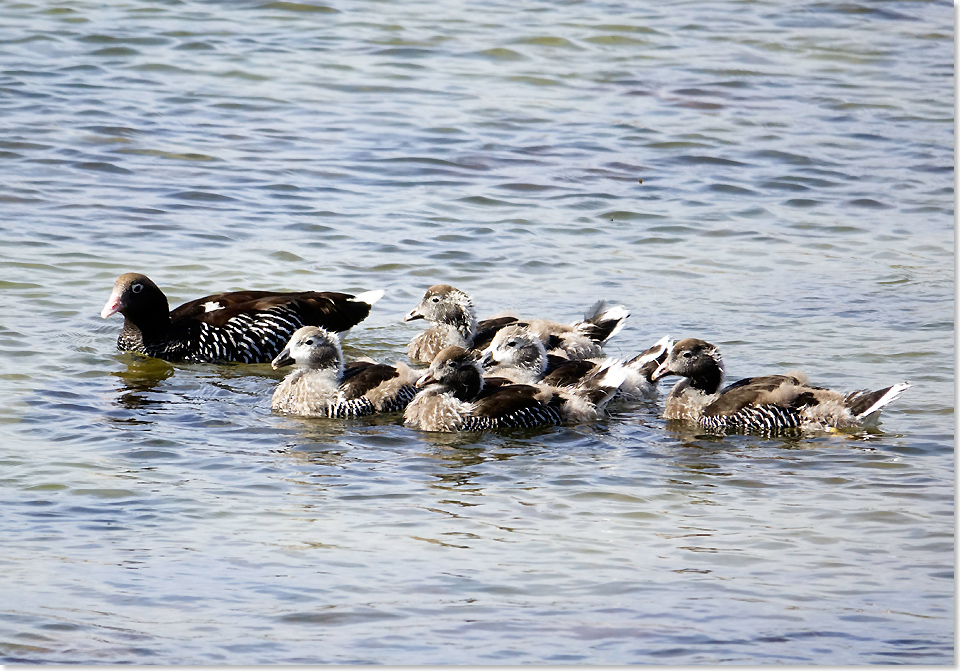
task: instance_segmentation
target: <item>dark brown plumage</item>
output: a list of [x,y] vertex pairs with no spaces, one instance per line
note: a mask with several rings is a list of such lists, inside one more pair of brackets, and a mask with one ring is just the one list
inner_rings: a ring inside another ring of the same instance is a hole
[[473,350],[481,350],[488,346],[498,331],[504,327],[518,322],[518,318],[509,316],[498,317],[485,319],[478,322],[476,331],[473,337],[472,346]]
[[543,382],[552,386],[562,387],[574,385],[578,383],[599,364],[589,359],[572,361],[555,358],[552,368],[548,356],[548,363],[547,372],[542,379]]
[[360,397],[383,384],[398,377],[399,373],[395,367],[389,365],[363,361],[356,361],[345,364],[339,388],[341,393],[345,399],[352,400]]
[[223,292],[190,301],[171,311],[166,297],[156,284],[144,275],[128,272],[117,279],[112,294],[100,314],[104,319],[119,311],[125,318],[124,327],[118,339],[118,350],[137,352],[171,361],[232,361],[250,363],[267,363],[281,350],[294,331],[305,325],[318,325],[337,332],[347,330],[364,319],[382,292],[370,292],[357,296],[335,292],[286,292],[252,291]]

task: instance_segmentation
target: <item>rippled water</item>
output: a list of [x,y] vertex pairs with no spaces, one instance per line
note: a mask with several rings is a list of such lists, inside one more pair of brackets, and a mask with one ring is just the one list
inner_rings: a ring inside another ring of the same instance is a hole
[[[832,663],[952,663],[954,658],[954,441],[953,7],[944,2],[485,3],[128,2],[0,2],[0,289],[0,467],[0,662],[105,663]],[[599,297],[625,303],[634,314],[609,351],[630,356],[665,334],[702,337],[721,345],[731,377],[801,368],[817,383],[848,390],[911,381],[875,433],[794,439],[712,438],[659,419],[659,403],[623,408],[596,425],[488,435],[439,436],[408,431],[393,416],[369,421],[308,421],[272,415],[268,397],[279,376],[266,366],[172,365],[113,351],[120,322],[97,316],[118,273],[147,272],[176,303],[222,289],[386,290],[370,318],[347,336],[347,353],[397,361],[418,325],[399,322],[431,283],[448,282],[472,293],[483,317],[505,309],[572,320]]]

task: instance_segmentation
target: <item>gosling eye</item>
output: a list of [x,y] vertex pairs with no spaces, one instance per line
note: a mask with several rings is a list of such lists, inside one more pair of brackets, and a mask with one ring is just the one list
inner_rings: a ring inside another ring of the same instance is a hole
[[517,341],[515,340],[511,340],[506,343],[506,345],[509,347],[516,347],[517,345]]
[[431,298],[431,302],[435,303],[439,303],[440,302],[440,298],[437,296],[435,296]]
[[136,294],[136,293],[140,293],[143,289],[144,288],[142,284],[140,283],[134,283],[131,287],[131,291]]
[[693,355],[693,351],[689,350],[687,350],[682,353],[682,357],[685,358],[689,358]]
[[315,342],[312,338],[305,340],[304,343],[307,346],[313,346]]

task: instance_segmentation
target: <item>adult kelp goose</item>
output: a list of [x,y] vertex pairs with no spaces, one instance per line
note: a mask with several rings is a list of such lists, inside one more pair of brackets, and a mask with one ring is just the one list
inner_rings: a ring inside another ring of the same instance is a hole
[[699,339],[689,338],[674,343],[667,359],[651,376],[654,381],[669,375],[678,375],[684,378],[675,385],[666,399],[664,418],[694,421],[708,429],[716,431],[750,431],[775,432],[786,429],[819,430],[868,426],[878,422],[881,409],[895,399],[911,385],[903,382],[875,391],[864,390],[846,393],[809,385],[804,374],[794,373],[746,378],[720,389],[724,371],[718,347]]
[[[454,346],[479,350],[486,346],[501,327],[519,321],[518,317],[508,316],[497,317],[477,322],[472,299],[464,292],[449,285],[441,284],[429,287],[419,304],[405,316],[405,321],[424,319],[432,324],[429,328],[412,339],[408,348],[408,356],[415,361],[430,363],[443,348]],[[572,324],[564,324],[543,319],[525,320],[530,330],[542,340],[548,351],[562,351],[567,358],[576,359],[601,356],[601,346],[622,328],[630,313],[621,305],[608,307],[604,301],[599,301],[585,314],[583,319]]]
[[417,392],[414,386],[416,375],[406,364],[398,363],[396,367],[365,361],[356,361],[345,365],[339,337],[335,334],[313,325],[297,329],[286,346],[271,363],[274,369],[294,363],[299,367],[279,384],[272,397],[272,408],[277,411],[303,416],[343,418],[390,412],[404,409]]
[[451,346],[441,351],[426,372],[415,384],[421,390],[405,409],[405,425],[427,431],[475,431],[522,427],[526,428],[592,421],[602,416],[604,406],[613,396],[624,379],[624,370],[617,363],[604,367],[572,389],[562,390],[543,385],[512,384],[501,378],[494,383],[484,378],[475,353],[457,346]]
[[[524,322],[506,325],[496,333],[489,346],[480,353],[480,364],[489,374],[502,376],[516,383],[529,384],[540,382],[556,387],[568,387],[575,386],[597,371],[599,366],[605,365],[605,361],[596,358],[571,360],[556,354],[549,354],[540,339],[530,332]],[[620,400],[640,400],[655,396],[657,389],[650,376],[666,358],[670,347],[669,337],[665,336],[654,345],[632,359],[622,363],[625,373],[625,381],[620,386],[616,398]]]
[[104,319],[118,312],[126,318],[117,345],[120,351],[130,351],[171,361],[267,363],[277,355],[297,329],[306,325],[320,326],[333,331],[345,331],[367,317],[373,304],[382,296],[383,291],[372,291],[356,295],[334,292],[292,292],[242,291],[218,293],[188,302],[171,311],[166,297],[156,284],[142,274],[126,273],[117,279],[110,297],[100,314]]

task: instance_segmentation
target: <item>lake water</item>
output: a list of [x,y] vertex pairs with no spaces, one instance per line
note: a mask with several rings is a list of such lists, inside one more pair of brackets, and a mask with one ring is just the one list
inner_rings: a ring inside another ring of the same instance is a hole
[[[485,2],[112,2],[27,2],[0,2],[0,502],[0,662],[15,663],[263,664],[267,663],[952,664],[954,660],[954,8],[948,2]],[[660,420],[661,401],[619,408],[598,424],[488,435],[441,436],[408,431],[395,416],[359,421],[300,420],[271,414],[268,398],[281,375],[266,366],[172,365],[114,351],[121,320],[98,318],[117,274],[144,271],[177,303],[227,289],[386,290],[370,317],[345,338],[347,355],[398,361],[421,324],[400,322],[430,284],[448,282],[472,294],[482,317],[503,311],[573,320],[598,298],[624,303],[633,315],[607,351],[629,357],[662,336],[701,337],[721,346],[730,378],[801,368],[815,383],[845,390],[912,382],[874,433],[797,438],[714,437]]]

